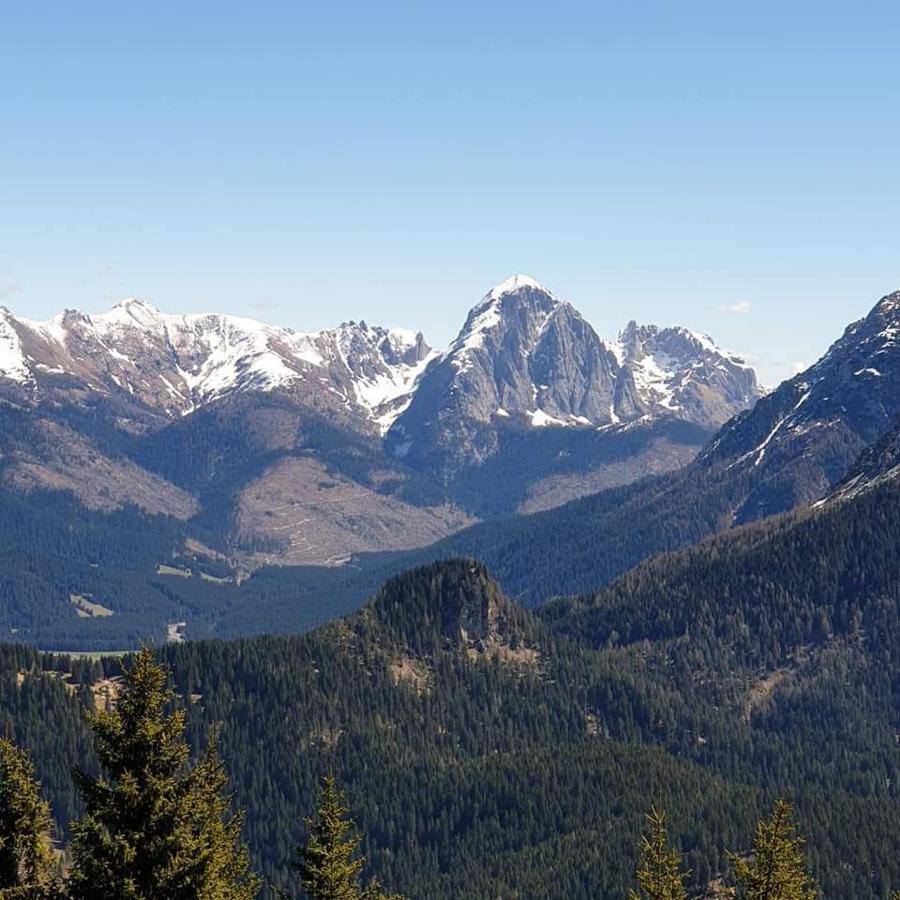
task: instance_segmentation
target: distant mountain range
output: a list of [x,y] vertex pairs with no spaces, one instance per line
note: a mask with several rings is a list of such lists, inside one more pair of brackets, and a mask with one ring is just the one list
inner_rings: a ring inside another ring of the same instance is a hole
[[[223,317],[170,317],[131,302],[91,319],[69,313],[44,326],[5,317],[0,437],[0,477],[6,500],[0,530],[6,545],[0,582],[0,627],[48,646],[120,645],[186,620],[188,637],[297,630],[354,608],[391,574],[428,561],[464,556],[483,560],[509,596],[526,605],[598,589],[645,559],[695,544],[712,535],[816,502],[833,503],[894,477],[900,396],[900,294],[888,295],[846,332],[814,366],[762,397],[751,369],[704,337],[682,329],[627,326],[616,341],[603,342],[577,312],[529,279],[518,276],[486,294],[446,353],[432,351],[421,335],[352,323],[310,336]],[[710,425],[729,416],[716,434]]]
[[[4,502],[0,507],[0,633],[46,648],[113,650],[156,639],[186,708],[192,747],[215,725],[255,863],[272,883],[287,884],[295,837],[271,821],[301,822],[322,772],[338,770],[349,789],[374,873],[409,896],[450,899],[493,896],[624,896],[633,883],[634,849],[649,801],[670,812],[673,839],[686,855],[692,896],[721,896],[726,850],[750,848],[753,824],[777,794],[790,791],[810,847],[810,863],[825,896],[882,899],[900,883],[897,734],[900,721],[900,343],[900,293],[886,296],[815,364],[745,409],[741,391],[759,392],[751,371],[689,331],[628,326],[617,342],[602,342],[575,312],[521,277],[489,293],[446,353],[436,354],[420,336],[351,325],[312,337],[276,332],[287,357],[276,363],[266,326],[204,319],[193,363],[185,336],[200,321],[122,309],[82,324],[86,345],[67,335],[57,341],[73,358],[34,362],[42,326],[5,323],[19,342],[0,406]],[[71,765],[93,766],[81,707],[91,684],[102,703],[119,676],[119,662],[65,658],[0,644],[0,721],[31,752],[60,822],[75,814]],[[733,414],[686,465],[559,504],[553,502],[610,474],[676,464],[663,446],[690,448],[726,410]],[[150,317],[153,327],[115,324],[125,314]],[[115,358],[150,345],[139,365]],[[462,527],[491,508],[508,513]]]
[[616,341],[604,342],[578,311],[526,276],[515,276],[489,292],[469,314],[463,329],[447,351],[424,370],[408,406],[388,430],[387,443],[393,454],[427,470],[450,471],[486,460],[501,448],[501,432],[508,427],[531,428],[555,426],[612,428],[652,417],[675,417],[711,430],[754,403],[761,394],[753,371],[742,359],[719,349],[709,337],[681,328],[640,327],[632,321]]
[[753,408],[729,421],[694,461],[675,472],[589,496],[560,508],[499,523],[476,525],[427,550],[427,559],[472,554],[485,561],[512,597],[538,604],[550,596],[594,590],[650,556],[684,547],[729,528],[792,510],[835,493],[861,489],[867,481],[894,475],[890,463],[897,444],[890,438],[900,418],[900,292],[885,296],[864,319],[851,325],[819,361],[760,400]]
[[126,299],[108,313],[90,316],[69,309],[45,323],[14,318],[7,310],[0,310],[0,374],[8,392],[36,403],[48,400],[78,400],[96,394],[117,407],[133,427],[152,424],[155,418],[171,420],[228,397],[253,392],[281,392],[324,407],[351,408],[352,416],[374,427],[384,415],[391,422],[390,407],[397,398],[407,396],[419,374],[434,355],[420,334],[353,323],[307,335],[238,317],[218,315],[168,315],[139,300]]
[[315,333],[301,333],[230,315],[168,315],[139,300],[127,299],[107,313],[90,316],[69,309],[47,322],[32,322],[0,308],[0,382],[8,399],[82,401],[96,394],[137,424],[179,417],[231,396],[256,392],[279,392],[324,409],[342,407],[361,430],[372,427],[391,435],[390,444],[396,456],[423,456],[436,422],[419,420],[429,416],[442,420],[451,441],[463,425],[515,417],[523,427],[617,425],[651,415],[673,415],[712,429],[761,396],[754,373],[740,357],[720,350],[708,336],[680,328],[628,325],[617,340],[604,342],[576,310],[526,276],[517,275],[491,290],[469,314],[461,332],[444,354],[431,349],[421,333],[351,322]]
[[0,477],[7,489],[68,489],[89,507],[108,510],[126,505],[202,523],[220,548],[252,568],[263,562],[334,565],[355,553],[422,546],[486,516],[553,507],[589,492],[682,465],[692,458],[715,428],[761,396],[754,373],[741,358],[718,349],[710,338],[684,329],[628,326],[617,341],[603,342],[577,311],[525,276],[515,276],[494,289],[471,311],[458,337],[443,354],[431,349],[421,333],[351,322],[309,335],[229,315],[168,315],[139,300],[125,300],[108,313],[90,316],[69,309],[45,323],[0,312]]

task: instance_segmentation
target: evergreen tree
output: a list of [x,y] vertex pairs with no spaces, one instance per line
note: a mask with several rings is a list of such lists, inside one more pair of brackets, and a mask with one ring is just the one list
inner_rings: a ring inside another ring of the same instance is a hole
[[55,890],[50,836],[51,826],[49,807],[40,797],[40,788],[34,777],[34,767],[27,755],[4,738],[0,743],[0,899],[5,900],[42,900],[54,896]]
[[630,900],[686,900],[687,894],[684,883],[691,873],[683,869],[683,858],[680,852],[669,845],[666,813],[653,807],[647,815],[648,831],[641,837],[640,852],[641,861],[636,876],[640,892],[631,891]]
[[97,756],[108,777],[95,778],[79,773],[78,780],[87,811],[84,819],[73,828],[72,867],[69,883],[71,900],[252,900],[260,890],[257,878],[248,872],[249,856],[240,841],[240,817],[228,813],[229,800],[223,793],[228,783],[214,743],[199,764],[190,768],[188,747],[184,739],[185,714],[182,710],[166,711],[174,695],[167,686],[167,674],[148,648],[141,650],[125,679],[124,690],[115,709],[91,715]]
[[757,827],[752,856],[749,860],[732,856],[735,871],[739,885],[739,896],[748,900],[815,900],[819,895],[806,869],[803,848],[806,842],[798,833],[793,817],[793,807],[786,799],[779,799],[775,804],[771,817],[760,822]]
[[307,822],[310,832],[306,846],[298,849],[298,860],[295,865],[300,877],[302,887],[310,900],[402,900],[398,895],[384,895],[377,881],[372,881],[365,887],[360,886],[360,875],[366,861],[359,851],[361,839],[350,816],[350,810],[345,801],[333,775],[329,774],[322,779],[319,805],[316,818]]

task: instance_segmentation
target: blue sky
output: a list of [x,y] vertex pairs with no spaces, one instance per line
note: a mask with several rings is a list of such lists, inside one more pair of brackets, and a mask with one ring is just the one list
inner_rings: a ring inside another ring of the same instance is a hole
[[167,311],[230,311],[308,330],[351,318],[421,328],[437,346],[451,340],[471,304],[514,271],[530,274],[579,307],[602,335],[614,335],[627,320],[690,325],[749,355],[770,384],[816,356],[884,293],[900,288],[900,9],[896,4],[807,2],[449,3],[49,3],[37,0],[0,6],[0,300],[19,314],[45,318],[64,306],[99,311],[127,294],[148,299]]

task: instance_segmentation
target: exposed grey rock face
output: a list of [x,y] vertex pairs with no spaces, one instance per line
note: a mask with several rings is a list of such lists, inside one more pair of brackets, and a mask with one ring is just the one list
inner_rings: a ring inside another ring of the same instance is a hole
[[[608,422],[626,410],[617,408],[616,399],[619,366],[614,355],[599,338],[593,329],[571,305],[563,303],[556,305],[529,359],[531,380],[535,388],[532,405],[556,420],[597,423]],[[623,402],[628,404],[631,399],[628,387],[621,392]]]
[[753,371],[743,360],[720,350],[708,337],[680,328],[641,327],[632,322],[616,341],[604,342],[578,311],[526,276],[515,276],[492,290],[470,313],[462,330],[447,352],[431,364],[420,378],[413,400],[389,430],[386,441],[391,452],[415,466],[452,474],[497,452],[503,428],[610,427],[627,424],[647,416],[672,416],[712,430],[736,413],[752,405],[761,394]]
[[488,457],[498,449],[496,430],[505,418],[521,427],[590,423],[589,414],[607,423],[616,385],[612,371],[616,361],[587,322],[570,306],[559,303],[553,295],[529,279],[518,276],[491,291],[469,314],[464,327],[446,353],[430,365],[421,377],[411,403],[387,434],[387,444],[396,456],[424,466],[440,468],[447,459],[462,465]]
[[887,482],[895,482],[900,480],[900,426],[895,426],[878,442],[864,451],[843,481],[834,488],[822,503],[827,503],[843,501],[867,492]]
[[7,310],[0,311],[0,385],[5,392],[33,402],[49,399],[83,404],[88,396],[120,407],[123,413],[160,424],[227,397],[243,393],[278,391],[347,419],[346,408],[359,419],[359,430],[378,429],[399,398],[406,396],[432,352],[421,334],[351,322],[330,330],[304,334],[237,317],[214,315],[167,316],[144,302],[129,299],[103,315],[89,316],[69,309],[45,324],[16,318]]
[[[437,534],[475,516],[507,514],[533,504],[550,507],[594,490],[676,467],[692,459],[715,425],[753,401],[757,392],[755,377],[742,361],[721,352],[706,338],[681,329],[627,328],[617,341],[603,341],[579,312],[528,277],[516,276],[491,291],[469,314],[458,337],[443,354],[432,351],[420,333],[351,322],[309,335],[230,315],[168,315],[139,300],[125,300],[107,313],[89,316],[69,309],[48,322],[32,322],[0,309],[0,402],[25,413],[31,431],[0,433],[0,454],[5,454],[4,484],[74,488],[85,501],[110,506],[161,498],[151,509],[186,516],[212,507],[242,511],[239,521],[276,528],[278,537],[293,536],[292,553],[306,546],[304,509],[321,503],[326,515],[314,551],[326,560],[342,559],[355,550],[396,548],[396,522],[405,521],[418,535]],[[415,530],[411,508],[431,510]],[[92,459],[103,461],[103,479],[92,477]],[[357,537],[384,533],[383,546]],[[354,519],[356,502],[364,506],[362,525]],[[408,508],[381,502],[383,497],[399,498]],[[60,452],[59,442],[80,452]]]
[[843,478],[865,448],[878,442],[895,424],[900,413],[900,291],[882,298],[867,317],[851,325],[816,365],[784,383],[757,403],[753,410],[723,430],[697,461],[708,468],[727,466],[738,477],[746,476],[752,489],[744,505],[735,512],[739,522],[790,509],[820,497]]
[[634,374],[638,401],[646,411],[661,414],[671,412],[688,421],[711,428],[717,428],[736,413],[750,407],[762,395],[754,372],[741,357],[721,351],[707,336],[678,327],[639,326],[631,321],[618,339],[624,368]]

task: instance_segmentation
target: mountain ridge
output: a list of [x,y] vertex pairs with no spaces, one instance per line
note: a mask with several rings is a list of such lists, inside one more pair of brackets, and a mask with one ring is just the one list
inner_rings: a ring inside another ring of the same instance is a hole
[[45,322],[17,319],[6,308],[0,309],[0,376],[40,396],[42,387],[52,394],[53,376],[80,377],[88,390],[124,392],[163,417],[186,416],[201,406],[238,392],[288,390],[298,381],[319,378],[328,393],[336,394],[340,402],[356,404],[371,419],[406,392],[433,353],[421,333],[351,322],[307,334],[238,316],[211,314],[169,315],[142,301],[128,297],[106,313],[88,315],[69,309]]
[[[349,322],[315,332],[302,332],[240,316],[209,313],[165,314],[146,301],[127,297],[107,312],[89,315],[70,308],[43,322],[15,316],[7,307],[0,307],[0,385],[14,383],[39,395],[41,387],[52,388],[53,376],[80,377],[86,390],[127,393],[163,415],[183,415],[234,392],[287,388],[295,381],[328,374],[329,387],[343,401],[358,404],[385,432],[404,411],[419,377],[437,360],[462,369],[471,364],[471,351],[479,349],[502,318],[503,301],[524,296],[540,309],[522,352],[535,357],[535,376],[548,397],[529,411],[534,427],[556,424],[604,425],[637,418],[636,413],[680,409],[659,386],[662,377],[653,362],[640,374],[645,393],[626,383],[602,403],[593,395],[597,380],[582,386],[569,384],[569,398],[543,383],[559,353],[548,346],[565,332],[580,329],[600,369],[621,370],[624,364],[653,354],[636,351],[635,337],[640,334],[645,344],[659,337],[683,339],[697,358],[705,352],[727,365],[741,380],[741,386],[727,385],[725,403],[749,404],[760,395],[752,371],[740,357],[722,350],[707,336],[685,329],[629,324],[616,341],[603,341],[571,303],[563,302],[529,276],[516,275],[492,289],[471,309],[458,336],[443,353],[430,348],[421,332]],[[690,367],[682,366],[672,376],[683,379]],[[503,396],[497,413],[504,415]],[[159,371],[151,374],[149,362]]]
[[751,405],[761,394],[753,371],[739,356],[720,350],[709,337],[685,329],[630,325],[621,333],[624,340],[604,341],[576,309],[527,276],[516,275],[494,288],[471,310],[458,336],[422,375],[412,400],[386,433],[387,449],[412,465],[452,476],[459,468],[482,462],[498,451],[503,428],[607,427],[668,414],[713,429],[739,410]]
[[819,362],[760,399],[752,409],[729,420],[694,461],[678,470],[590,495],[549,510],[514,519],[473,525],[412,556],[417,560],[476,554],[488,564],[507,592],[522,603],[539,605],[551,597],[593,591],[651,556],[680,549],[729,528],[801,507],[820,499],[845,478],[864,451],[900,421],[900,294],[890,294],[880,300],[869,315],[849,326]]
[[[588,492],[682,465],[698,451],[716,422],[755,398],[755,376],[744,363],[715,349],[710,340],[684,330],[644,328],[642,348],[627,351],[601,339],[580,313],[526,276],[515,276],[488,292],[470,311],[456,341],[443,353],[432,349],[421,333],[353,321],[309,334],[237,316],[165,314],[147,302],[129,298],[97,316],[67,310],[42,323],[0,312],[0,413],[10,424],[0,435],[0,478],[8,490],[71,490],[85,503],[108,511],[129,504],[200,523],[249,566],[272,562],[339,565],[358,552],[406,550],[425,545],[482,518],[529,508],[548,508]],[[653,355],[663,339],[680,342],[678,354]]]

